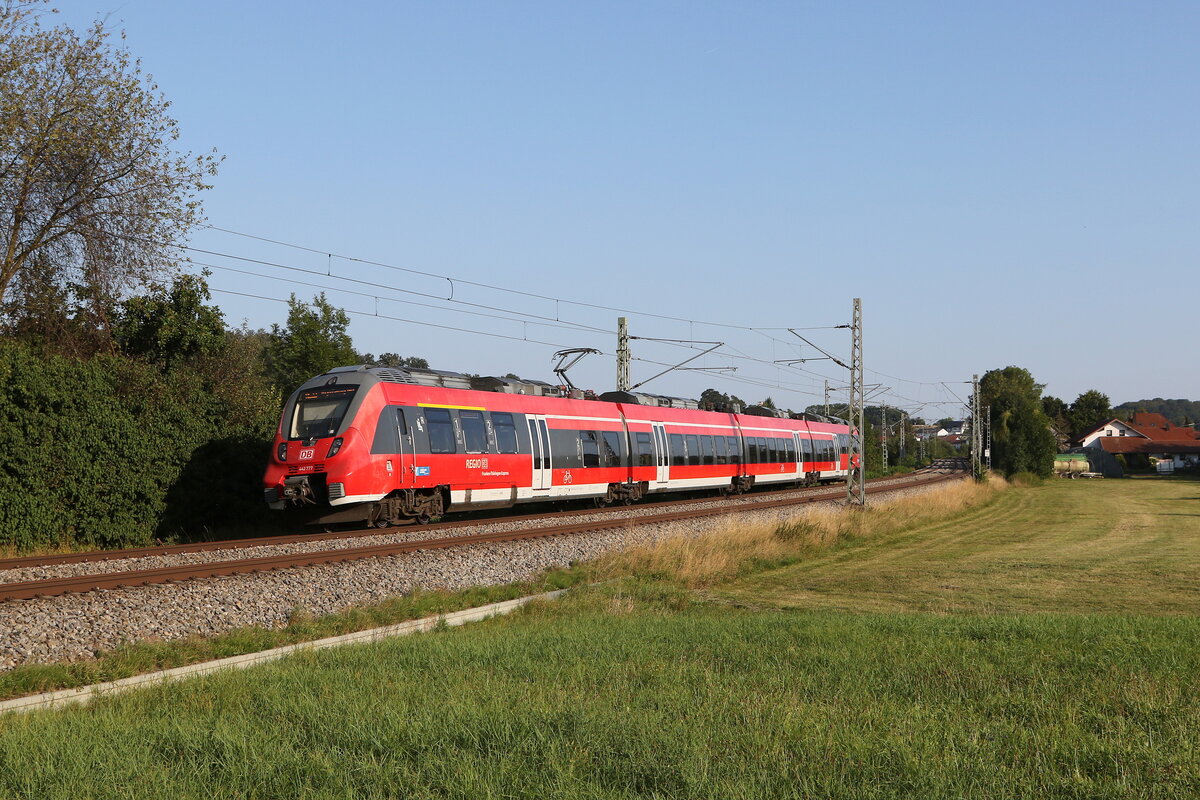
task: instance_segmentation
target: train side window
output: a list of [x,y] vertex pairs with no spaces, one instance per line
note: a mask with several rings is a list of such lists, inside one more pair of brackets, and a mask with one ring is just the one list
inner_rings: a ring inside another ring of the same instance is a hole
[[726,437],[728,447],[729,463],[731,464],[738,465],[742,463],[742,454],[740,448],[739,437],[735,436]]
[[406,416],[404,407],[398,406],[394,406],[398,434],[401,445],[401,450],[407,449],[410,453],[415,452],[413,437],[413,433],[409,428],[406,421]]
[[800,440],[801,448],[801,461],[809,462],[813,460],[812,455],[813,451],[812,444],[812,440],[807,438],[803,438]]
[[397,408],[388,406],[381,411],[378,418],[376,430],[370,452],[374,454],[395,454],[399,452],[399,439],[397,433],[396,416]]
[[482,410],[459,410],[459,416],[464,438],[465,449],[467,453],[488,453],[488,446],[486,428]]
[[652,438],[649,432],[634,432],[637,454],[637,460],[636,462],[638,466],[655,466]]
[[715,463],[721,465],[728,464],[727,438],[723,436],[714,436],[715,452]]
[[614,431],[606,431],[601,432],[602,440],[602,465],[610,467],[620,467],[622,464],[622,434]]
[[754,437],[746,437],[747,446],[746,461],[748,464],[758,463],[758,448],[757,439]]
[[684,437],[680,434],[670,434],[669,437],[670,442],[671,466],[682,466],[686,464],[686,452],[684,444]]
[[789,439],[785,440],[786,460],[793,465],[796,461],[796,454],[795,439]]
[[430,452],[436,454],[456,452],[454,429],[450,413],[447,409],[426,408],[424,413],[428,429]]
[[565,469],[578,468],[582,466],[580,438],[580,431],[550,428],[547,433],[550,441],[553,469]]
[[702,454],[702,463],[705,465],[714,465],[714,454],[713,437],[709,435],[705,435],[700,437],[701,450]]
[[701,456],[697,435],[686,435],[685,438],[688,454],[688,465],[700,465],[701,461]]
[[756,437],[758,448],[758,459],[757,463],[766,463],[767,459],[767,446],[765,437]]
[[519,452],[516,429],[512,414],[501,412],[492,412],[491,417],[498,453],[515,453]]
[[776,463],[780,461],[779,452],[779,441],[774,437],[768,437],[768,454],[767,459],[768,463]]
[[533,469],[543,469],[542,456],[542,448],[538,445],[537,438],[537,430],[536,421],[532,418],[528,418],[528,422],[530,433],[530,446],[533,457]]
[[579,431],[583,468],[596,467],[600,466],[600,451],[597,432],[593,431]]

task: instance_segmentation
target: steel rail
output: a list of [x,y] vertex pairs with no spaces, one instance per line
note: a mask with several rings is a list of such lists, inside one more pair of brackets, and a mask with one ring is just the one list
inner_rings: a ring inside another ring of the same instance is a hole
[[[0,571],[65,564],[118,560],[213,551],[247,549],[258,547],[392,535],[410,528],[422,531],[448,530],[482,524],[535,521],[547,517],[546,513],[483,517],[434,523],[427,525],[398,525],[385,528],[370,528],[331,532],[316,532],[241,539],[235,539],[110,550],[97,550],[0,558]],[[657,501],[638,503],[635,507],[640,509],[674,507],[714,501],[712,497],[696,499]],[[611,505],[597,508],[572,509],[569,513],[576,516],[587,516],[603,514],[621,510],[624,506]],[[754,496],[764,497],[801,492],[820,492],[823,488],[805,487],[798,489],[760,491],[751,496],[743,495],[738,497],[749,499]],[[923,471],[912,475],[929,474]],[[882,478],[875,481],[896,479]]]
[[[515,531],[506,531],[371,545],[360,547],[182,565],[149,569],[64,577],[0,584],[0,601],[29,599],[98,590],[177,582],[186,580],[228,576],[391,556],[420,551],[566,535],[673,522],[688,519],[718,516],[824,501],[841,497],[840,489],[796,497],[786,497],[736,508],[687,509],[655,515],[588,521]],[[962,477],[958,472],[907,482],[897,485],[867,487],[869,493],[882,493]]]

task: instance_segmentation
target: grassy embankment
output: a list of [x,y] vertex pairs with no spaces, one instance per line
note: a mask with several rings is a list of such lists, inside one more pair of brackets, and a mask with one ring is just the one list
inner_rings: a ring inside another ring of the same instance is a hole
[[1177,481],[1096,481],[987,492],[965,487],[858,516],[808,515],[776,531],[762,529],[624,554],[576,571],[608,582],[510,618],[442,634],[311,654],[244,673],[221,675],[103,701],[93,708],[0,720],[0,796],[495,797],[1193,797],[1200,793],[1200,623],[1200,484]]

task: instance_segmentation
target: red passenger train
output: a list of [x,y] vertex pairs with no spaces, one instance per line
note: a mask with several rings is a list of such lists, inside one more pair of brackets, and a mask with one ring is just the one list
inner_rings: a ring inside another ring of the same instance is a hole
[[598,503],[636,501],[651,493],[718,488],[738,494],[758,485],[842,480],[849,468],[850,430],[846,425],[785,417],[781,412],[751,407],[756,413],[702,411],[694,401],[613,391],[593,400],[559,396],[559,388],[543,383],[493,378],[470,378],[456,373],[357,366],[334,369],[303,384],[286,403],[264,480],[266,501],[275,509],[305,505],[317,511],[314,522],[364,522],[381,527],[414,518],[423,522],[450,512],[562,499],[595,498]]

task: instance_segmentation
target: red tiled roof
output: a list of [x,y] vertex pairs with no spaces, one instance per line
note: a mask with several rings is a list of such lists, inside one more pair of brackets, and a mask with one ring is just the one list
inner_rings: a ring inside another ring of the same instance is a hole
[[1133,414],[1131,421],[1135,425],[1147,427],[1154,427],[1166,429],[1172,427],[1170,421],[1162,414],[1151,412],[1138,411]]
[[[1195,428],[1171,425],[1162,415],[1139,412],[1132,421],[1125,423],[1131,428],[1155,441],[1190,442],[1197,441]],[[1151,420],[1151,424],[1147,424],[1144,417],[1157,417],[1159,420]],[[1157,424],[1160,419],[1162,424]]]
[[1096,440],[1104,451],[1114,454],[1132,454],[1137,453],[1149,455],[1166,454],[1200,454],[1200,440],[1194,440],[1190,442],[1176,441],[1149,440],[1136,437],[1100,437]]
[[[1173,425],[1167,418],[1160,414],[1148,412],[1135,412],[1132,420],[1110,419],[1094,427],[1077,439],[1081,441],[1107,425],[1116,422],[1120,423],[1154,442],[1188,443],[1193,442],[1200,443],[1200,436],[1194,428]],[[1104,439],[1124,437],[1099,437]],[[1134,451],[1119,451],[1123,452],[1136,452]]]

